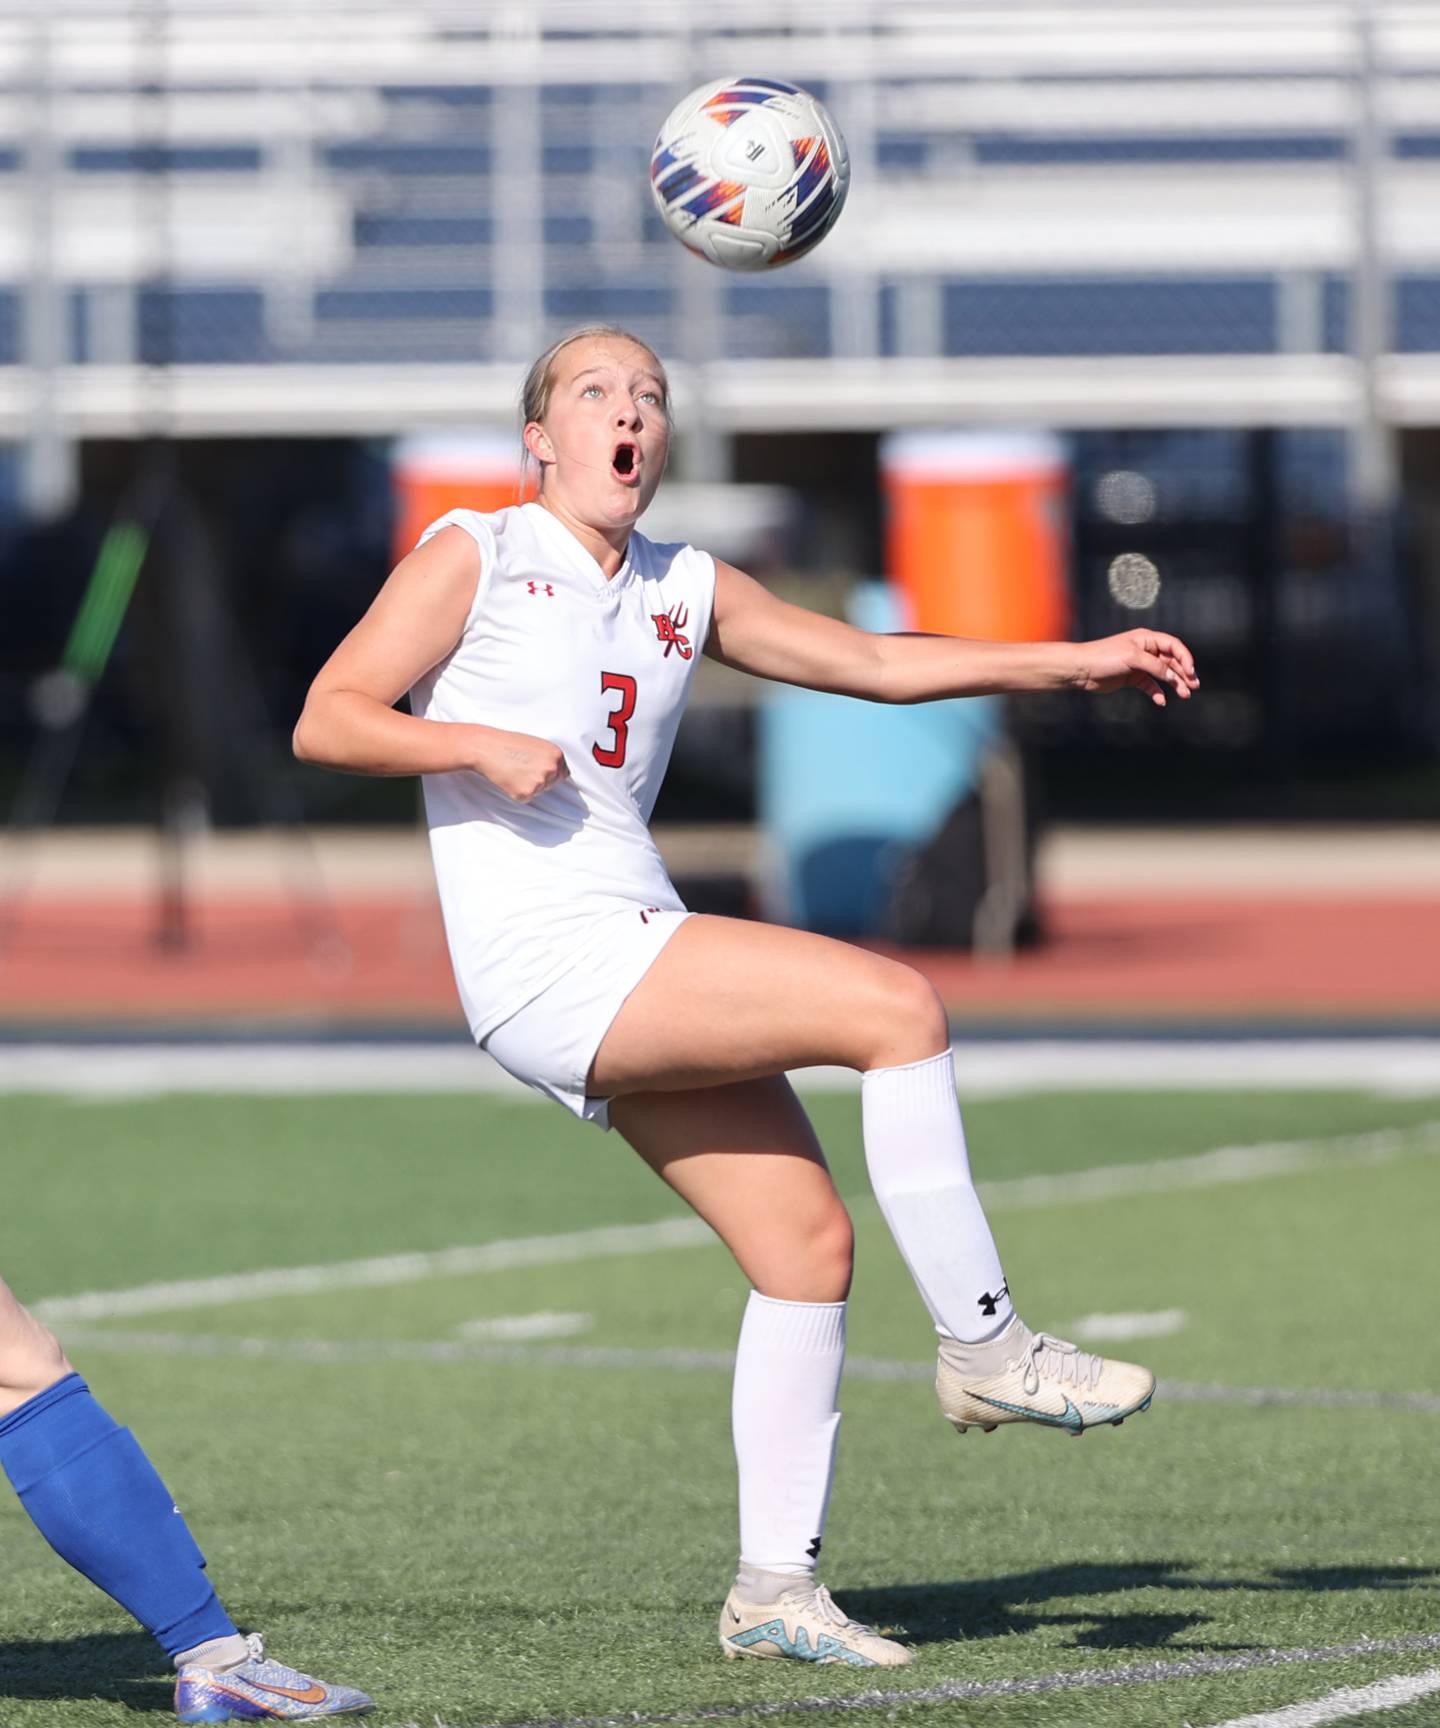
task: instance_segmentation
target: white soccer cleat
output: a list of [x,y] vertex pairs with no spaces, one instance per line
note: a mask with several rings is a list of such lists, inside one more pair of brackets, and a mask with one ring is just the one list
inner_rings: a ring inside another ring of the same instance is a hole
[[747,1604],[732,1590],[721,1610],[719,1632],[721,1646],[726,1657],[788,1658],[818,1663],[840,1663],[857,1666],[899,1666],[912,1661],[911,1649],[879,1635],[873,1628],[846,1618],[825,1588],[803,1580],[772,1604]]
[[271,1721],[308,1721],[348,1714],[366,1714],[374,1708],[372,1698],[354,1688],[322,1682],[266,1656],[263,1638],[257,1632],[246,1635],[247,1660],[235,1667],[217,1672],[198,1665],[186,1665],[176,1674],[175,1715],[182,1724]]
[[1116,1424],[1149,1406],[1155,1390],[1154,1374],[1140,1366],[1087,1353],[1045,1333],[1032,1333],[1016,1315],[996,1338],[977,1345],[941,1339],[935,1387],[943,1415],[962,1433],[974,1425],[988,1431],[1003,1423],[1028,1422],[1059,1428],[1077,1437],[1087,1428],[1106,1423]]

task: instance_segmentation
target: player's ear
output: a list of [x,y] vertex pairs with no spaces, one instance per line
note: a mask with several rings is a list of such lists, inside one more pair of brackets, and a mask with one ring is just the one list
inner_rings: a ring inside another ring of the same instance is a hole
[[522,436],[526,450],[540,463],[553,463],[556,459],[554,449],[542,425],[536,421],[530,421],[525,425]]

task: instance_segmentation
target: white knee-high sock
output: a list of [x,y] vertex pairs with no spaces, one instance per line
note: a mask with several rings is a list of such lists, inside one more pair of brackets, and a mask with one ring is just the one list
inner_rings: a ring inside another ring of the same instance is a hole
[[956,1091],[952,1056],[948,1051],[921,1062],[866,1071],[862,1078],[862,1118],[864,1149],[873,1190],[890,1229],[941,1335],[975,1343],[1000,1331],[1013,1314],[1007,1284],[988,1223],[973,1185]]
[[737,1352],[732,1405],[733,1433],[738,1466],[742,1567],[803,1577],[813,1573],[826,1519],[840,1414],[835,1406],[845,1349],[845,1303],[822,1304],[782,1302],[752,1291],[744,1316]]

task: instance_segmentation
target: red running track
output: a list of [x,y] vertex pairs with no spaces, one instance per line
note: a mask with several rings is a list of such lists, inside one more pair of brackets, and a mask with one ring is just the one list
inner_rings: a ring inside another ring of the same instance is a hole
[[[957,1022],[1086,1025],[1229,1021],[1440,1022],[1440,898],[1321,897],[1070,899],[1048,907],[1046,944],[1005,964],[938,949],[902,952],[937,985]],[[132,899],[37,899],[27,904],[0,952],[0,1024],[76,1023],[297,1028],[383,1022],[461,1028],[438,911],[428,899],[391,895],[343,900],[337,909],[338,943],[276,899],[214,899],[195,907],[190,942],[170,951],[156,944],[154,908]]]

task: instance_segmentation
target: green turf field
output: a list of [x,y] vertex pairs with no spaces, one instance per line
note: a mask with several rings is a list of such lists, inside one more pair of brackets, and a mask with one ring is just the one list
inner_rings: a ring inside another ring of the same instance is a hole
[[[536,1263],[303,1293],[155,1298],[114,1319],[71,1319],[72,1354],[104,1401],[141,1436],[191,1520],[230,1610],[286,1660],[374,1692],[378,1724],[465,1727],[582,1717],[1056,1725],[1209,1725],[1440,1666],[1440,1645],[1276,1661],[1270,1655],[1440,1634],[1440,1539],[1433,1516],[1440,1417],[1439,1101],[1270,1093],[1041,1097],[977,1104],[968,1113],[974,1158],[1022,1313],[1057,1332],[1090,1315],[1184,1315],[1169,1334],[1099,1347],[1149,1361],[1170,1387],[1143,1418],[1075,1440],[1044,1430],[956,1436],[934,1411],[926,1318],[866,1191],[855,1097],[820,1096],[812,1110],[857,1222],[858,1262],[838,1477],[823,1574],[850,1613],[906,1633],[919,1659],[900,1672],[721,1660],[713,1629],[736,1543],[726,1373],[746,1290],[722,1249],[702,1243],[601,1254],[584,1241],[535,1251]],[[95,1104],[7,1097],[0,1269],[25,1300],[654,1223],[683,1213],[623,1145],[546,1107],[469,1099],[231,1097]],[[8,1493],[0,1494],[0,1726],[120,1725],[170,1709],[163,1661],[125,1617],[53,1558]],[[964,1699],[937,1688],[1147,1669],[1150,1679]],[[494,1343],[465,1328],[538,1313],[576,1316],[560,1341]],[[1393,1728],[1440,1721],[1439,1691],[1371,1718]],[[1198,1157],[1220,1148],[1303,1141],[1310,1149],[1224,1165]],[[1079,1172],[1135,1164],[1163,1165],[1090,1192]]]

